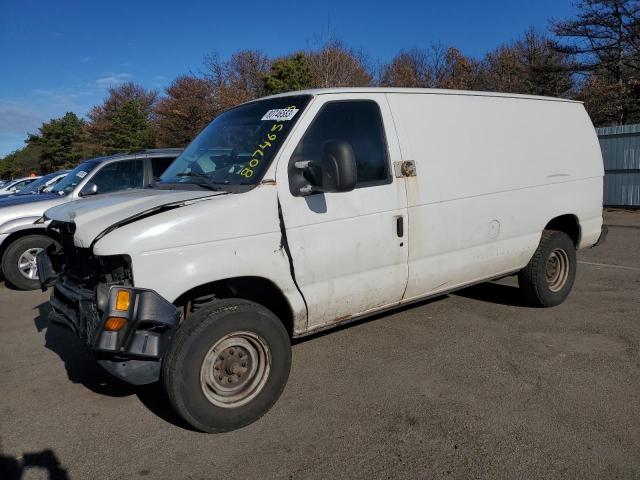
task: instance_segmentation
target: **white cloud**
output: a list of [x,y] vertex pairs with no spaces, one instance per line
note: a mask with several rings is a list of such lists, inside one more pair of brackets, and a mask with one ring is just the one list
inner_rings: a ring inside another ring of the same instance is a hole
[[44,105],[46,110],[52,107],[61,107],[70,110],[83,110],[88,99],[96,97],[102,90],[92,85],[89,87],[70,87],[50,89],[35,89],[33,92],[36,96],[33,103],[41,110]]
[[31,108],[16,102],[0,101],[0,133],[5,134],[25,134],[25,132],[36,132],[41,123],[41,118],[37,114],[33,112]]
[[93,60],[92,56],[86,56],[80,59],[81,62],[89,62]]
[[99,78],[95,80],[94,85],[103,88],[107,88],[112,86],[116,86],[131,80],[133,77],[133,75],[126,73],[109,73],[104,76]]

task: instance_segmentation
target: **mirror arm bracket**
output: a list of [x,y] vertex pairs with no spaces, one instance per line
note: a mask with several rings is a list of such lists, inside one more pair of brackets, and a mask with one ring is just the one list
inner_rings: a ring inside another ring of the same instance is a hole
[[301,170],[307,169],[310,167],[312,162],[309,160],[303,160],[301,161],[297,161],[294,163],[294,167],[298,169],[303,169]]

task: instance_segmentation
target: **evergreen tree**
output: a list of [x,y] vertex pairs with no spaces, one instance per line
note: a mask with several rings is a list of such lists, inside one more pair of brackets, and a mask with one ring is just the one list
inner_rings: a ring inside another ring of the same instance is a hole
[[287,57],[278,59],[272,63],[270,72],[264,75],[265,93],[270,94],[276,94],[290,91],[303,90],[309,88],[313,85],[313,80],[306,56],[304,52],[299,52]]
[[[23,148],[17,150],[5,156],[0,162],[0,179],[5,179],[28,176],[33,173],[37,173],[42,171],[39,164],[41,151],[40,147],[32,144],[28,144]],[[44,173],[48,173],[46,170]]]
[[67,112],[63,117],[43,123],[39,130],[39,134],[30,134],[27,140],[28,145],[39,148],[39,169],[44,172],[49,172],[60,169],[73,167],[83,156],[82,145],[84,122],[75,113]]
[[149,120],[148,115],[138,99],[128,99],[122,104],[113,117],[111,126],[105,133],[105,140],[104,145],[108,151],[133,151],[154,147],[154,134],[152,125]]

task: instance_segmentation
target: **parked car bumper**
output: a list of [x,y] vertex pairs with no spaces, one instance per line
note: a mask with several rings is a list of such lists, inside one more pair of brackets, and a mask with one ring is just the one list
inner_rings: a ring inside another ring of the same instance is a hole
[[[154,291],[126,286],[114,285],[108,286],[101,284],[94,290],[85,289],[67,275],[61,274],[54,282],[50,301],[51,309],[51,321],[63,325],[71,330],[90,347],[99,363],[113,375],[129,383],[138,385],[152,383],[159,379],[162,359],[169,345],[174,332],[179,322],[180,314],[178,309]],[[110,329],[107,321],[113,318],[119,319],[125,325],[117,330]],[[118,303],[118,294],[128,296],[129,300],[126,310]],[[39,265],[46,263],[46,254],[38,257]],[[41,280],[44,286],[49,279],[45,278]]]

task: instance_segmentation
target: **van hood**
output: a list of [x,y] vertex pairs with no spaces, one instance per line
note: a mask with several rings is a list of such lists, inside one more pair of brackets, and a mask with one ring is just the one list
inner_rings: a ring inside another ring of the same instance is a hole
[[45,217],[51,220],[76,224],[74,242],[78,247],[87,248],[99,238],[122,225],[159,213],[168,209],[177,208],[221,195],[226,195],[226,192],[210,192],[186,190],[167,190],[146,189],[142,190],[133,190],[111,194],[104,194],[71,202],[51,208],[45,212]]

